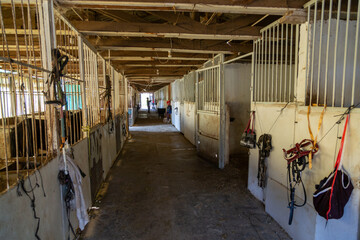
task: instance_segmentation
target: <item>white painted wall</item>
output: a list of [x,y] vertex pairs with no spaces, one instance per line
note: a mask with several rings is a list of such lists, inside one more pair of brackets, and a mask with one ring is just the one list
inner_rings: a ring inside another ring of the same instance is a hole
[[172,123],[178,131],[181,131],[181,105],[179,101],[174,102],[173,100],[172,103],[172,113],[171,117],[172,119]]
[[166,86],[162,88],[155,92],[154,91],[154,96],[157,103],[157,108],[166,108],[167,106],[166,102],[169,100],[169,95],[168,91],[169,86]]
[[230,124],[229,129],[229,139],[230,155],[235,155],[240,154],[247,151],[247,149],[239,146],[240,138],[246,126],[249,119],[250,106],[251,98],[250,94],[251,72],[251,64],[246,64],[234,63],[225,65],[224,69],[225,75],[225,90],[226,94],[225,99],[226,103],[229,108],[230,112],[230,117],[234,119]]
[[195,103],[193,102],[186,102],[185,100],[184,105],[184,114],[182,115],[184,120],[184,127],[183,131],[185,138],[189,140],[194,146],[195,144],[195,115],[196,117],[195,110]]
[[[35,192],[36,199],[35,203],[37,216],[41,218],[39,233],[40,239],[48,239],[61,240],[66,238],[63,230],[62,213],[62,203],[60,199],[60,187],[57,179],[58,169],[58,165],[56,160],[53,160],[40,170],[42,175],[46,196],[45,198],[41,189],[36,187]],[[22,196],[18,196],[16,186],[0,196],[0,239],[35,239],[34,235],[36,230],[37,220],[34,219],[30,200],[23,192]],[[34,174],[30,177],[32,185],[36,182]],[[26,189],[30,188],[27,180],[26,182]],[[39,176],[38,179],[40,181]]]
[[108,123],[103,126],[102,131],[102,137],[101,141],[102,147],[102,156],[103,162],[104,178],[106,177],[117,155],[116,150],[116,139],[115,128],[111,133],[110,128],[110,124]]

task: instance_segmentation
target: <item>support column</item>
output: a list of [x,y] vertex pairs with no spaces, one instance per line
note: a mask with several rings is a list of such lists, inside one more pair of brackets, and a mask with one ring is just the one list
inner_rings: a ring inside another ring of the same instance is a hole
[[226,135],[226,114],[225,91],[225,87],[224,66],[224,56],[222,53],[220,56],[219,78],[220,92],[220,118],[219,149],[219,158],[218,168],[223,169],[228,160],[228,151]]

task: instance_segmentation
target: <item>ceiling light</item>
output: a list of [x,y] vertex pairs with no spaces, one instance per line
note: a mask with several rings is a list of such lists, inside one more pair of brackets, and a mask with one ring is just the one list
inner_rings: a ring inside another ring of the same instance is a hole
[[168,58],[171,58],[172,56],[171,50],[169,50],[168,53]]

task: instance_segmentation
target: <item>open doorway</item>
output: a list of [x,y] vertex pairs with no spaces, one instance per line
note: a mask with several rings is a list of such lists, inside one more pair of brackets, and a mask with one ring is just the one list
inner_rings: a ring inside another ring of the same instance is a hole
[[152,107],[153,99],[153,93],[141,93],[141,109],[146,110],[148,109],[147,101],[149,100],[151,101],[150,104],[150,108]]

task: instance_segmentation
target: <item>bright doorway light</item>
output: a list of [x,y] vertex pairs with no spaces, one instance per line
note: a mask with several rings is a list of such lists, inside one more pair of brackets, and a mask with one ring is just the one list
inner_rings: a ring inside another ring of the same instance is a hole
[[151,105],[150,105],[152,108],[153,94],[151,93],[141,93],[141,109],[146,109],[147,111],[147,97],[150,101],[151,99]]

